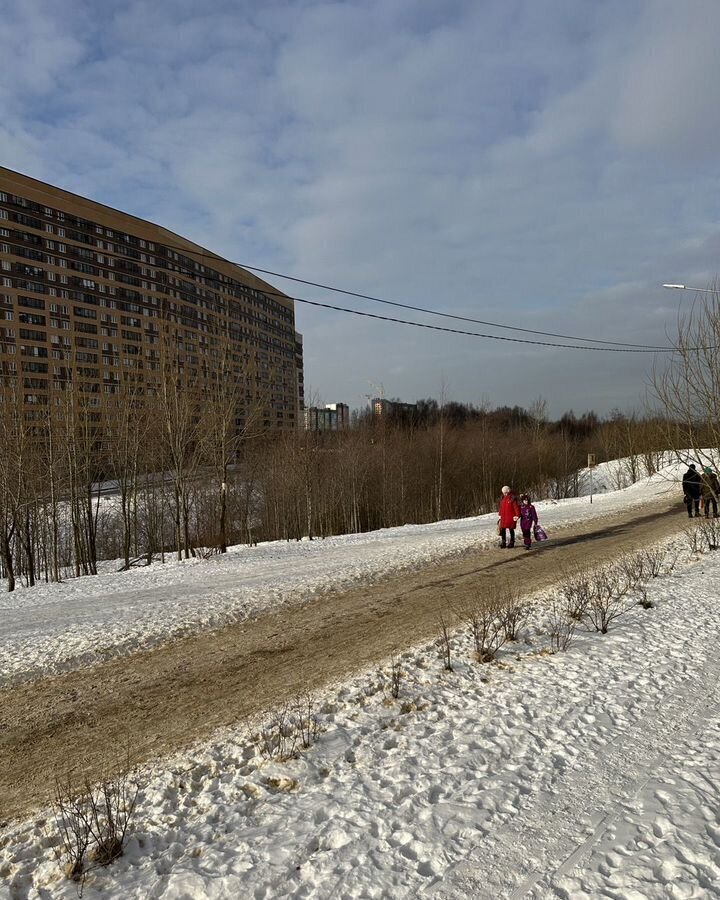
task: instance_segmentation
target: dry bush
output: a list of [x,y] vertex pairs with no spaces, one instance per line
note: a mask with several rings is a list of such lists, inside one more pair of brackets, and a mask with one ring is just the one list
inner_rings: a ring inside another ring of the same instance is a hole
[[257,737],[262,754],[269,760],[285,761],[296,757],[299,749],[307,749],[314,743],[319,732],[319,722],[317,714],[317,699],[310,691],[304,690],[273,712],[269,719],[262,726]]
[[588,570],[583,569],[571,574],[565,574],[559,585],[561,595],[564,601],[563,606],[566,614],[577,622],[583,621],[594,590],[594,582],[593,577]]
[[659,577],[668,554],[667,548],[657,547],[649,547],[639,552],[643,555],[644,567],[644,577],[655,578]]
[[496,596],[492,596],[481,599],[467,614],[468,622],[470,626],[473,638],[477,660],[482,663],[493,661],[498,651],[507,640],[505,628],[502,617],[503,607]]
[[86,780],[78,790],[69,776],[64,780],[56,779],[54,799],[52,803],[56,823],[61,839],[60,859],[67,877],[82,884],[87,873],[94,868],[108,865],[122,855],[139,793],[139,785],[135,774],[128,768],[116,775],[104,777],[99,784],[93,785]]
[[512,642],[517,640],[517,633],[521,626],[525,624],[529,613],[529,605],[520,599],[518,592],[512,588],[508,587],[498,597],[499,616],[506,641]]
[[693,523],[692,525],[688,525],[683,531],[686,543],[692,555],[698,555],[702,552],[702,548],[704,541],[699,527],[699,523]]
[[624,583],[625,592],[633,590],[641,581],[647,577],[648,564],[644,551],[636,551],[631,553],[628,553],[619,558],[617,562],[613,564],[613,568],[617,570],[617,579],[621,587]]
[[577,618],[575,605],[569,605],[568,597],[553,595],[549,609],[550,619],[549,634],[552,653],[567,650],[573,639],[580,620]]
[[649,609],[654,607],[654,603],[648,598],[648,594],[646,586],[641,586],[637,589],[640,595],[640,599],[638,601],[638,605],[645,609]]
[[586,617],[597,631],[604,634],[608,632],[610,623],[628,612],[634,604],[628,601],[627,594],[631,587],[631,582],[622,563],[606,565],[595,572],[593,588],[586,611]]
[[289,759],[295,755],[297,743],[297,733],[292,726],[289,704],[286,704],[274,711],[268,720],[261,728],[259,734],[260,750],[267,759],[277,759],[281,761]]
[[445,670],[450,672],[454,671],[451,660],[451,653],[450,630],[449,622],[445,616],[441,614],[439,623],[440,633],[438,643]]
[[206,560],[216,555],[220,554],[221,551],[219,546],[192,546],[191,551],[192,555],[197,558]]
[[76,792],[69,779],[62,781],[57,777],[55,785],[55,791],[52,803],[56,824],[61,840],[61,846],[58,856],[67,878],[76,881],[82,881],[86,870],[88,849],[92,840],[87,812],[91,802],[90,796],[84,791]]
[[616,562],[601,567],[593,571],[583,569],[566,576],[560,583],[560,593],[563,600],[563,614],[577,622],[587,619],[597,632],[607,633],[610,623],[629,611],[633,605],[626,595],[640,583],[647,566],[641,553],[627,554]]
[[391,656],[390,679],[391,685],[391,695],[395,700],[399,697],[401,681],[404,673],[403,672],[400,659],[393,653]]
[[720,546],[720,519],[710,518],[699,519],[697,529],[704,544],[704,549],[711,551],[717,550]]
[[305,690],[296,696],[292,703],[293,721],[302,748],[306,749],[313,745],[317,738],[319,730],[319,723],[317,713],[317,699],[309,690]]

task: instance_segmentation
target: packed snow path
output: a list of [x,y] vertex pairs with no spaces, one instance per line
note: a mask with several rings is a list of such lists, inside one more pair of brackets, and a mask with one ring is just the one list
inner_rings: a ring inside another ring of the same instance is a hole
[[482,591],[485,579],[520,579],[536,590],[555,583],[563,567],[591,564],[674,533],[685,524],[676,504],[668,512],[637,510],[590,520],[561,532],[547,545],[530,553],[482,549],[413,574],[407,573],[343,593],[319,597],[302,605],[285,605],[279,611],[214,632],[195,635],[158,648],[52,678],[38,680],[0,691],[0,797],[3,816],[19,815],[50,797],[58,767],[77,757],[77,747],[84,748],[80,762],[93,777],[104,770],[118,747],[130,742],[134,759],[145,760],[186,746],[217,728],[259,713],[306,688],[317,689],[387,657],[393,651],[436,636],[440,614],[472,603]]

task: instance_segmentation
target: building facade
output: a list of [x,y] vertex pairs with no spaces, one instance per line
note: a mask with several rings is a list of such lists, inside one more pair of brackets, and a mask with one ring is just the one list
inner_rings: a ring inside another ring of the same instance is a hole
[[304,421],[306,430],[315,431],[337,431],[349,429],[350,423],[350,410],[348,405],[343,403],[326,404],[325,408],[309,407],[304,410]]
[[373,398],[371,401],[371,409],[374,416],[380,418],[388,417],[391,415],[403,414],[408,415],[414,415],[417,409],[417,404],[394,401],[383,398]]
[[119,394],[132,390],[134,398],[159,394],[164,371],[170,363],[180,382],[202,393],[221,372],[238,387],[238,428],[252,415],[259,428],[269,431],[298,427],[303,407],[302,337],[295,331],[294,302],[262,279],[164,228],[0,167],[0,370],[3,390],[11,386],[21,395],[26,420],[45,415],[47,407],[60,403],[70,384],[87,406],[101,414],[120,402]]

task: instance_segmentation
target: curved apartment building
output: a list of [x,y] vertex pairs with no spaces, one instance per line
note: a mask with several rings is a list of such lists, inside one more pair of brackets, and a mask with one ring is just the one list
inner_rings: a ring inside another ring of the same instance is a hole
[[297,428],[303,401],[302,338],[295,330],[294,302],[262,279],[164,228],[4,168],[0,167],[0,364],[5,389],[10,383],[21,396],[26,420],[47,415],[47,407],[58,402],[70,383],[83,399],[85,406],[103,413],[119,402],[118,396],[132,388],[134,396],[152,396],[159,391],[164,367],[170,358],[180,382],[202,392],[217,375],[220,366],[239,386],[238,427],[252,410],[258,424],[266,430]]

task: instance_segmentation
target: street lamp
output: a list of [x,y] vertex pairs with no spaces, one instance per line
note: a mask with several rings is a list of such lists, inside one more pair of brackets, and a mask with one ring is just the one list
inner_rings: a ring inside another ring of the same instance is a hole
[[676,284],[666,283],[662,285],[664,288],[673,289],[689,290],[690,291],[700,292],[717,293],[716,289],[705,289],[694,287],[689,286],[682,284]]

